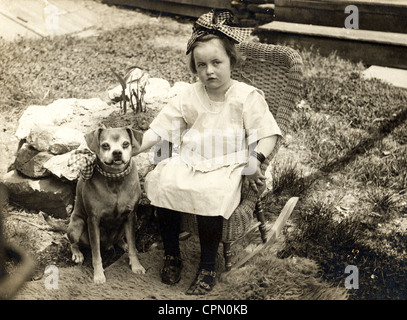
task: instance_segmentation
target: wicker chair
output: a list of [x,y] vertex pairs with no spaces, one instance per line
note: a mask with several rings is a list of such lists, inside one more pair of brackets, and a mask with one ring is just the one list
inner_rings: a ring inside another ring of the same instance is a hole
[[[271,111],[284,136],[290,129],[292,114],[295,108],[299,94],[302,77],[302,60],[298,52],[288,47],[276,45],[251,42],[245,42],[238,45],[243,58],[243,63],[233,71],[232,78],[252,85],[262,90]],[[228,272],[231,268],[231,246],[234,241],[238,240],[252,230],[258,227],[263,241],[256,249],[236,263],[234,267],[239,267],[256,254],[264,247],[276,239],[299,199],[295,197],[288,200],[271,230],[267,233],[263,209],[263,204],[260,197],[264,191],[265,187],[256,194],[251,188],[247,189],[242,186],[242,195],[241,202],[229,219],[224,221],[222,240],[225,260],[225,267]],[[182,218],[183,229],[198,235],[196,215],[184,214]],[[262,165],[261,169],[264,173],[273,157],[274,158],[283,140],[279,139],[272,153]],[[258,223],[254,223],[254,216],[257,216]]]

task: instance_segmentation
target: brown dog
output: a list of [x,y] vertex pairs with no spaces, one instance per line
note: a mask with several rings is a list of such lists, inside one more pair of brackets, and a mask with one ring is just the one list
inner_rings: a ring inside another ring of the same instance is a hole
[[101,246],[108,248],[122,240],[124,234],[127,242],[130,266],[133,272],[139,274],[145,273],[145,270],[138,260],[136,251],[134,223],[136,218],[135,214],[141,194],[141,190],[135,161],[132,157],[140,147],[142,137],[141,133],[127,128],[99,129],[84,136],[89,148],[97,155],[96,166],[90,179],[85,181],[81,176],[78,182],[76,190],[76,198],[74,210],[71,216],[67,232],[68,237],[71,243],[72,260],[77,263],[82,263],[84,258],[79,248],[79,244],[89,245],[91,249],[94,272],[94,282],[100,284],[106,281],[103,268],[100,250]]

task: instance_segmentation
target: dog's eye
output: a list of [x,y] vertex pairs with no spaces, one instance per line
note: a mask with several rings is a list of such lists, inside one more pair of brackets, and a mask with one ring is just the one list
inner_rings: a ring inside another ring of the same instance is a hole
[[131,144],[127,141],[126,140],[123,144],[123,148],[128,148],[130,145]]
[[109,144],[108,143],[104,143],[103,142],[102,147],[104,150],[109,150],[110,148]]

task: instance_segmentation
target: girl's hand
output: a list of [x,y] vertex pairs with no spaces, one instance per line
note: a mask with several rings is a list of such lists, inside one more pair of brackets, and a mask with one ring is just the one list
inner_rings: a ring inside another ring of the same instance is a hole
[[260,162],[256,160],[257,162],[257,167],[254,173],[250,175],[246,175],[244,178],[243,183],[245,188],[249,188],[250,187],[257,193],[259,192],[257,187],[260,187],[264,185],[266,178],[262,173],[260,167]]

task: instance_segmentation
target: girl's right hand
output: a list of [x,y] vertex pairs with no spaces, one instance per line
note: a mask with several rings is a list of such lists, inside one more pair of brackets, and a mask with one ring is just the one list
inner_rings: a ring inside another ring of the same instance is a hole
[[244,177],[243,184],[245,188],[249,188],[250,187],[257,193],[259,192],[258,187],[260,187],[264,186],[264,185],[266,178],[262,173],[260,167],[260,163],[257,159],[256,161],[257,163],[257,167],[254,173],[250,175],[247,175]]

